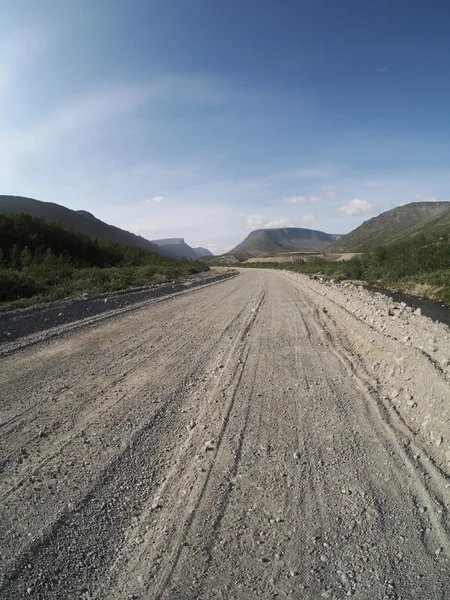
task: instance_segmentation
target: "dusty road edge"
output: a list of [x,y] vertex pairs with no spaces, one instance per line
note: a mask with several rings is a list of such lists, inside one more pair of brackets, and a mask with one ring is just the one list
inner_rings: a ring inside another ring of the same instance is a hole
[[[317,319],[342,348],[341,355],[354,363],[354,369],[359,375],[363,372],[377,390],[384,408],[390,415],[389,419],[398,421],[397,425],[408,428],[412,435],[410,453],[415,461],[431,463],[446,477],[450,486],[450,378],[440,359],[436,360],[424,342],[422,330],[431,332],[431,328],[441,333],[439,344],[439,355],[450,355],[450,333],[445,325],[432,323],[431,319],[415,314],[413,328],[418,328],[418,336],[422,341],[422,345],[407,336],[399,338],[403,327],[402,323],[391,325],[400,331],[379,328],[379,321],[368,316],[374,314],[373,300],[386,307],[384,321],[389,319],[389,310],[395,303],[387,297],[375,297],[364,289],[353,290],[326,281],[320,282],[292,272],[283,272],[283,276],[296,283],[317,308]],[[364,303],[368,304],[363,312],[364,306],[358,310],[353,307]],[[417,448],[423,448],[423,454]]]
[[50,327],[30,335],[26,335],[12,342],[0,343],[0,359],[39,343],[48,341],[56,337],[62,337],[83,328],[95,326],[103,322],[123,315],[130,312],[139,310],[153,304],[173,299],[178,296],[190,293],[210,287],[222,283],[240,275],[239,271],[235,271],[214,281],[201,284],[191,288],[167,294],[159,297],[146,299],[142,301],[96,315],[77,320],[57,326]]

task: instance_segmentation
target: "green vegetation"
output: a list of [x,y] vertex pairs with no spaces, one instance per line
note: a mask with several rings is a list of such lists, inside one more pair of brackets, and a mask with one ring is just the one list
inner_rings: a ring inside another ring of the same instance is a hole
[[206,265],[197,261],[181,261],[139,248],[108,241],[94,240],[84,234],[77,233],[57,223],[47,223],[41,219],[22,213],[7,216],[0,214],[0,302],[14,302],[20,306],[42,301],[54,300],[87,293],[100,293],[120,290],[135,286],[147,285],[153,282],[178,278],[209,269]]
[[354,230],[338,239],[333,245],[327,248],[327,252],[360,252],[365,248],[374,248],[381,245],[395,244],[399,242],[414,238],[420,234],[436,237],[450,233],[450,202],[415,202],[394,208],[366,221]]
[[319,273],[330,276],[338,280],[350,279],[357,280],[364,280],[370,284],[385,287],[394,287],[401,290],[408,290],[417,284],[426,284],[429,288],[429,295],[450,304],[450,233],[439,237],[419,235],[397,243],[365,250],[359,255],[347,261],[338,262],[328,261],[319,258],[306,262],[300,260],[295,263],[248,263],[239,265],[243,267],[250,267],[284,269],[310,274],[315,274]]

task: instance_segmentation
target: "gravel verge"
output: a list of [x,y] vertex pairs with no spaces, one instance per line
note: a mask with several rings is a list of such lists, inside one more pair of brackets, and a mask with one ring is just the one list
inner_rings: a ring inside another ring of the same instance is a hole
[[436,322],[403,303],[399,303],[380,293],[367,290],[360,285],[344,281],[339,283],[331,279],[317,276],[309,277],[305,275],[286,272],[287,277],[300,283],[305,291],[321,308],[321,319],[331,330],[333,335],[345,341],[352,354],[360,360],[362,366],[374,379],[389,407],[395,410],[440,468],[450,474],[450,329],[447,325]]
[[169,297],[202,286],[222,281],[236,275],[237,271],[230,269],[216,269],[203,273],[197,274],[184,281],[173,281],[169,283],[158,284],[116,292],[92,295],[85,294],[80,299],[69,299],[36,305],[22,309],[8,310],[0,313],[0,356],[22,347],[23,343],[13,344],[17,341],[30,336],[34,339],[26,339],[25,346],[32,342],[41,340],[43,336],[33,337],[46,331],[46,337],[60,334],[66,331],[68,326],[76,323],[91,324],[99,319],[97,317],[106,318],[117,315],[140,306],[151,300]]

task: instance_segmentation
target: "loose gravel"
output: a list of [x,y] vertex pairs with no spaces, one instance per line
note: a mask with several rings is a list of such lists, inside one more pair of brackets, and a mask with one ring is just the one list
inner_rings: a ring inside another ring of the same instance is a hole
[[[34,337],[21,338],[22,349],[1,359],[0,518],[0,599],[66,600],[253,599],[257,598],[395,600],[441,600],[450,597],[450,481],[445,460],[449,433],[439,429],[438,416],[446,424],[450,395],[447,368],[442,366],[449,332],[404,309],[401,316],[381,298],[368,296],[357,288],[274,271],[248,270],[236,277],[148,303],[41,342]],[[423,426],[425,409],[430,426]]]

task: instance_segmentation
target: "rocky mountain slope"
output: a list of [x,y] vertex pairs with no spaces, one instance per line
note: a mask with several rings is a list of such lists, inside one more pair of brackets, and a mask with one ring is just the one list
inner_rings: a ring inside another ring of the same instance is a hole
[[406,205],[397,207],[370,219],[348,234],[344,235],[326,250],[330,252],[351,252],[360,251],[364,246],[371,247],[379,245],[392,243],[420,233],[435,234],[450,232],[450,202],[415,202]]
[[44,202],[26,197],[0,195],[0,213],[26,213],[43,219],[47,222],[59,222],[63,225],[71,228],[77,232],[86,234],[90,237],[135,246],[168,256],[175,257],[171,250],[157,245],[142,237],[103,222],[85,210],[75,211],[54,203]]
[[242,259],[273,254],[290,251],[305,252],[321,251],[338,239],[338,235],[325,233],[325,232],[308,229],[289,227],[290,228],[261,229],[252,231],[243,242],[226,254]]

